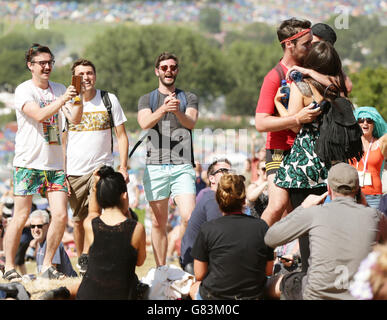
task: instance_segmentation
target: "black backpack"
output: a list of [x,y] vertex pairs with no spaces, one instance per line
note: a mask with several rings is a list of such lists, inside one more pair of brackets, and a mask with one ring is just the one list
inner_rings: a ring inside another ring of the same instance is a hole
[[323,100],[319,105],[322,112],[320,116],[320,123],[319,127],[320,135],[315,144],[315,152],[321,160],[327,163],[335,162],[336,161],[347,162],[354,158],[359,162],[363,154],[363,148],[361,138],[363,134],[362,130],[357,122],[353,112],[354,109],[352,103],[347,99],[343,97],[337,96],[333,101]]

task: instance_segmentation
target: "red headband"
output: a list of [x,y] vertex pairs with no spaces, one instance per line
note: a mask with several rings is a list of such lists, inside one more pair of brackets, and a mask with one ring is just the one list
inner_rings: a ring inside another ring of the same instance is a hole
[[298,38],[310,32],[312,30],[309,28],[307,29],[305,29],[288,38],[285,39],[280,42],[281,44],[287,41],[290,41]]

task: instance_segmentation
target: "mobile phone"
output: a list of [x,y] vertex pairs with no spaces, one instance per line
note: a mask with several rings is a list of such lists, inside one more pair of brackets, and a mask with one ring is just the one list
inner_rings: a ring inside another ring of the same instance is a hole
[[72,81],[71,83],[75,88],[77,92],[78,96],[81,92],[81,84],[82,78],[81,76],[73,75],[72,77]]

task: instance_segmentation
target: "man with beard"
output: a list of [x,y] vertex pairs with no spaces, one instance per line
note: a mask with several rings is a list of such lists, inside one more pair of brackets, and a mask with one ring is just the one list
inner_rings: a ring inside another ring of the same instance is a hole
[[[95,88],[96,80],[96,69],[94,64],[88,60],[81,58],[73,63],[71,74],[82,77],[81,89],[83,104],[83,115],[80,123],[76,125],[69,124],[67,130],[66,159],[66,170],[70,191],[69,203],[73,212],[74,230],[74,237],[78,260],[79,271],[81,275],[85,274],[88,261],[88,251],[91,244],[86,241],[84,224],[89,225],[94,216],[88,216],[89,197],[93,183],[93,172],[104,165],[114,166],[113,153],[113,130],[116,134],[119,156],[119,171],[127,182],[129,181],[127,169],[128,151],[129,144],[125,128],[126,118],[119,101],[115,94],[106,92]],[[104,101],[103,94],[107,97],[111,105],[110,111]]]
[[282,214],[286,210],[287,203],[277,200],[284,198],[284,194],[286,190],[276,186],[273,181],[280,164],[284,156],[284,153],[289,151],[293,143],[295,137],[295,133],[289,129],[298,125],[311,122],[320,114],[319,108],[313,109],[312,105],[302,109],[297,114],[284,117],[277,116],[274,102],[274,98],[281,84],[281,80],[285,78],[287,71],[295,65],[302,65],[304,59],[311,47],[313,37],[310,29],[311,25],[310,21],[292,18],[282,22],[277,31],[278,38],[284,51],[284,55],[277,65],[265,76],[261,89],[256,110],[255,121],[256,129],[260,132],[267,132],[266,151],[266,170],[268,181],[269,204],[263,213],[261,217],[270,226],[276,221],[280,219]]
[[146,94],[139,99],[137,120],[142,129],[149,129],[147,141],[146,166],[143,181],[146,198],[148,200],[153,213],[152,218],[152,229],[151,238],[156,263],[158,267],[166,265],[167,241],[168,202],[170,197],[175,201],[182,218],[182,225],[180,233],[180,240],[184,233],[193,208],[194,209],[196,196],[194,163],[192,145],[192,135],[191,131],[195,126],[198,116],[198,100],[195,94],[177,89],[174,84],[179,71],[178,59],[176,55],[163,51],[156,60],[155,67],[155,73],[159,80],[159,87],[151,92]]

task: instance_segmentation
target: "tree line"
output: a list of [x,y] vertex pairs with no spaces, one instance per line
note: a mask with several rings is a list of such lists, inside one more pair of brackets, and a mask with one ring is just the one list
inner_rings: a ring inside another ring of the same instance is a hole
[[[199,30],[194,30],[179,26],[163,26],[159,25],[141,26],[133,26],[119,25],[100,34],[84,49],[82,56],[94,62],[97,69],[97,86],[116,93],[125,111],[136,112],[139,97],[157,87],[157,80],[154,73],[154,61],[158,54],[164,51],[175,52],[180,59],[181,67],[177,82],[177,87],[194,92],[200,97],[200,102],[208,105],[221,96],[225,97],[226,113],[232,115],[254,115],[260,89],[264,76],[278,61],[283,53],[276,36],[275,28],[262,23],[255,23],[239,29],[216,35],[204,27]],[[337,30],[338,39],[335,45],[353,82],[353,90],[350,97],[357,105],[372,105],[378,109],[387,120],[387,54],[387,44],[379,38],[385,36],[387,27],[381,26],[373,17],[351,17],[348,30]],[[29,71],[25,68],[24,53],[33,41],[48,45],[55,52],[60,52],[66,45],[63,34],[46,30],[37,30],[33,36],[27,37],[21,34],[9,34],[0,39],[0,86],[8,85],[13,88],[29,77]],[[71,76],[71,64],[60,67],[55,67],[51,80],[67,84]],[[334,27],[334,16],[327,22]]]

